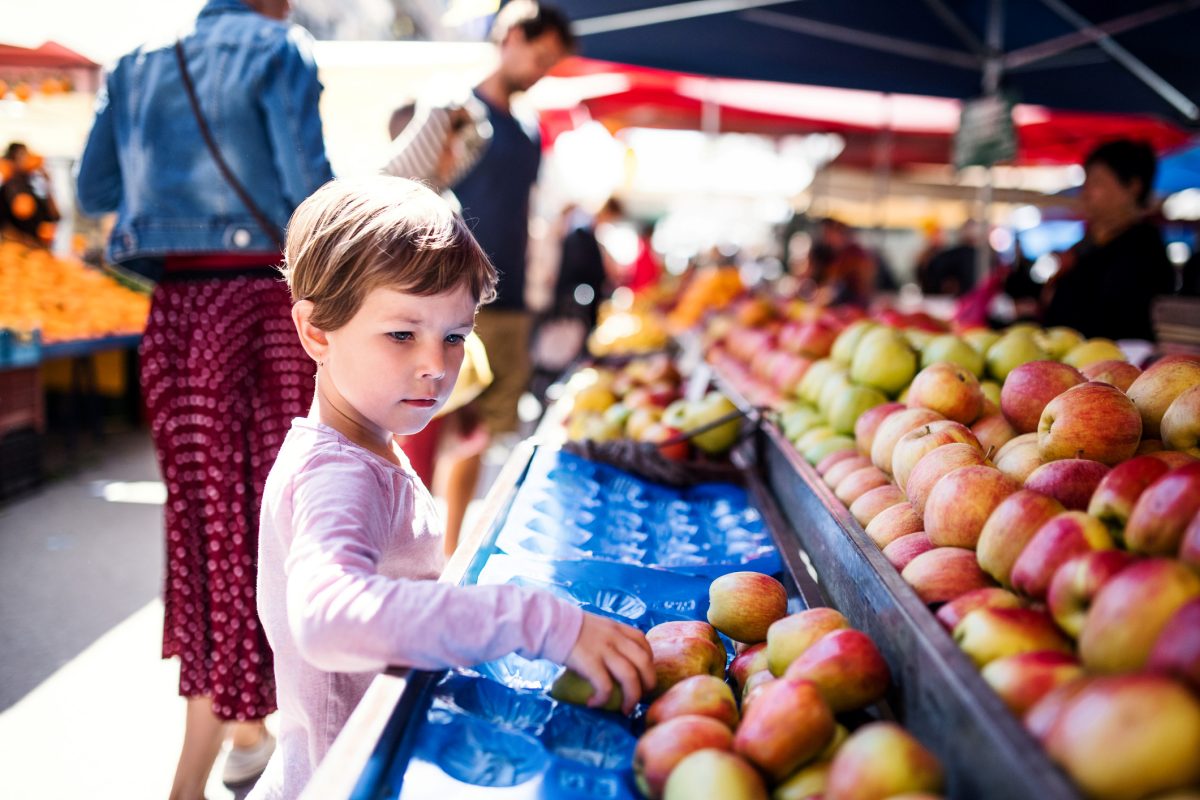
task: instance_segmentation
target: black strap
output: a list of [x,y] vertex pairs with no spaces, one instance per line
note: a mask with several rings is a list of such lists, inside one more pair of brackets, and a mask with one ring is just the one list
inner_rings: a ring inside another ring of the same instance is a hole
[[175,40],[174,49],[182,80],[195,118],[202,136],[218,168],[229,185],[237,195],[263,231],[282,253],[285,244],[279,230],[265,215],[233,174],[218,148],[200,108],[190,74],[187,68],[185,55],[181,41]]

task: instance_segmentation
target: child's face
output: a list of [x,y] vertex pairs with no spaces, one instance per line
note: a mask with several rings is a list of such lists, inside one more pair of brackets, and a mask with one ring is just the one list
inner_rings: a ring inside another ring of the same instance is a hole
[[447,293],[422,297],[387,288],[376,288],[367,295],[360,309],[345,326],[327,334],[328,345],[323,372],[341,398],[361,418],[355,421],[383,437],[391,433],[407,435],[423,429],[448,398],[454,386],[464,357],[464,340],[473,328],[476,302],[468,288],[463,287]]

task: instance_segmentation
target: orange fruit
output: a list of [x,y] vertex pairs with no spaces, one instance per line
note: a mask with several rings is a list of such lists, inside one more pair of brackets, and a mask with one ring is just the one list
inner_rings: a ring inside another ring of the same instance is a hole
[[13,197],[10,204],[10,211],[15,218],[21,220],[26,220],[31,218],[36,211],[37,206],[35,198],[29,193],[22,192]]

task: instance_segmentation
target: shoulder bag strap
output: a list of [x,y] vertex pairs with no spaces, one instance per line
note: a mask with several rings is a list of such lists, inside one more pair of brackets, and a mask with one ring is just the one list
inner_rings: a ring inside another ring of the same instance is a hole
[[190,74],[187,68],[185,55],[181,41],[175,40],[174,49],[182,80],[195,118],[202,136],[219,170],[228,184],[232,188],[263,231],[282,253],[285,246],[278,229],[265,215],[234,175],[222,155],[212,135],[206,120],[201,111]]

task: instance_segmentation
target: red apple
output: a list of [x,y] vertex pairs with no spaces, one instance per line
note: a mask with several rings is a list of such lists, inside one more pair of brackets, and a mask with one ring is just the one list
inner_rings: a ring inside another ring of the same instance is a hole
[[822,751],[835,731],[835,720],[832,712],[814,682],[784,677],[769,683],[761,688],[754,702],[746,711],[734,737],[733,750],[778,783],[801,765]]
[[1161,460],[1171,469],[1197,462],[1199,459],[1187,453],[1179,451],[1160,451],[1149,454]]
[[1074,386],[1085,382],[1084,376],[1073,367],[1054,361],[1032,361],[1018,366],[1009,373],[1002,386],[1000,406],[1004,415],[1019,433],[1037,432],[1040,417],[1047,404],[1061,393]]
[[1160,633],[1179,608],[1200,594],[1200,576],[1181,563],[1172,559],[1152,558],[1128,566],[1105,584],[1096,596],[1079,639],[1079,651],[1085,667],[1092,672],[1113,673],[1137,670],[1144,666]]
[[728,752],[732,747],[733,735],[729,728],[714,719],[704,716],[681,716],[669,720],[647,731],[638,741],[634,751],[633,766],[636,782],[643,795],[650,798],[661,798],[669,775],[685,757],[695,752],[712,748]]
[[925,530],[934,546],[974,548],[989,516],[1004,499],[1018,490],[1020,486],[994,468],[981,465],[962,467],[947,474],[935,485],[926,502],[923,518]]
[[954,443],[941,446],[922,457],[913,468],[905,487],[905,491],[915,512],[923,517],[926,503],[935,486],[943,477],[960,468],[984,464],[984,456],[976,447],[963,443]]
[[715,628],[707,622],[696,620],[672,620],[655,625],[646,632],[646,639],[651,642],[658,640],[693,638],[706,639],[724,651],[725,646]]
[[1083,367],[1080,371],[1087,381],[1095,381],[1107,383],[1114,386],[1122,391],[1127,392],[1134,380],[1141,375],[1141,370],[1127,361],[1113,359],[1094,362]]
[[678,763],[667,780],[663,796],[664,800],[690,800],[694,798],[708,796],[745,800],[767,800],[768,796],[762,778],[756,770],[741,757],[716,748],[708,748],[691,753]]
[[885,548],[897,539],[910,534],[923,531],[923,520],[915,511],[910,503],[904,502],[884,510],[868,523],[865,530],[874,543],[881,549]]
[[844,629],[827,633],[787,667],[784,678],[813,681],[835,714],[865,707],[881,699],[890,682],[890,672],[887,664],[870,637],[858,630]]
[[1173,469],[1159,478],[1142,492],[1134,506],[1125,528],[1124,541],[1128,549],[1142,553],[1168,556],[1177,554],[1188,522],[1200,511],[1200,462]]
[[1125,525],[1137,500],[1145,489],[1170,469],[1161,459],[1148,454],[1134,458],[1117,465],[1103,478],[1090,498],[1087,509],[1088,513],[1104,522],[1114,537],[1123,543]]
[[890,471],[893,451],[896,445],[903,436],[913,429],[935,421],[943,419],[942,415],[929,409],[919,408],[910,408],[888,415],[879,426],[872,441],[871,454],[872,463],[881,470]]
[[766,642],[760,642],[749,646],[734,657],[729,666],[729,673],[739,688],[744,688],[746,681],[752,674],[768,669]]
[[726,656],[724,649],[719,648],[710,641],[698,638],[682,638],[678,639],[660,639],[650,640],[656,677],[655,696],[660,696],[678,683],[692,676],[708,674],[720,677],[724,675]]
[[1089,459],[1112,465],[1132,457],[1142,436],[1142,420],[1134,403],[1123,392],[1108,384],[1090,381],[1070,389],[1051,400],[1043,412],[1038,427],[1039,454],[1043,462],[1075,457]]
[[936,758],[911,735],[897,724],[890,722],[872,722],[855,731],[836,754],[831,765],[824,797],[828,800],[880,800],[914,792],[939,792],[943,784],[942,770]]
[[831,608],[818,607],[805,610],[788,616],[774,623],[768,631],[767,644],[768,662],[771,673],[776,676],[782,676],[790,664],[817,641],[829,632],[849,627],[849,623],[841,613]]
[[952,633],[959,622],[969,613],[977,608],[992,607],[1020,608],[1024,606],[1024,601],[1011,592],[998,587],[988,587],[968,592],[943,605],[936,613],[937,619],[948,632]]
[[786,354],[778,359],[775,371],[771,377],[775,387],[785,394],[791,394],[798,385],[812,363],[810,359],[800,356]]
[[1047,593],[1047,606],[1060,628],[1077,639],[1082,632],[1087,615],[1095,596],[1104,585],[1121,571],[1134,562],[1134,556],[1123,551],[1111,549],[1089,551],[1065,562],[1055,572]]
[[690,452],[688,440],[673,441],[683,433],[680,429],[668,426],[660,422],[649,425],[642,433],[641,441],[657,445],[658,451],[667,459],[678,461],[683,461],[688,459]]
[[1018,557],[1011,574],[1011,581],[1014,588],[1025,596],[1038,600],[1044,599],[1057,569],[1072,558],[1090,551],[1110,549],[1114,546],[1105,526],[1097,519],[1079,511],[1066,511],[1054,517],[1042,525]]
[[836,489],[840,482],[854,472],[858,470],[872,465],[868,457],[862,456],[855,456],[836,464],[823,476],[826,483],[831,489]]
[[877,487],[865,493],[852,503],[849,510],[851,514],[861,525],[866,526],[882,511],[904,502],[905,498],[903,492],[893,484],[886,485]]
[[1006,586],[1011,586],[1011,572],[1020,554],[1041,526],[1050,519],[1066,509],[1058,501],[1036,492],[1021,490],[1009,496],[992,512],[984,526],[976,546],[978,563],[985,572]]
[[647,727],[652,727],[673,718],[689,715],[698,715],[712,718],[724,724],[732,731],[738,724],[738,708],[730,687],[721,678],[711,675],[697,675],[679,682],[652,703],[647,710],[645,720]]
[[861,496],[872,489],[889,484],[891,479],[881,470],[873,466],[862,468],[852,473],[840,482],[835,490],[835,494],[845,505],[849,506]]
[[1079,458],[1068,458],[1041,465],[1024,480],[1024,488],[1042,493],[1059,501],[1069,510],[1083,510],[1087,508],[1090,500],[1102,480],[1110,470],[1108,466],[1097,461]]
[[883,549],[883,555],[896,570],[902,572],[914,558],[921,554],[934,549],[925,532],[921,531],[896,538]]
[[936,547],[913,558],[902,571],[901,576],[911,586],[922,601],[930,605],[950,601],[970,591],[992,585],[989,578],[979,568],[973,551],[964,548]]
[[1037,609],[984,607],[975,610],[966,615],[955,628],[953,635],[962,650],[981,668],[998,659],[1023,653],[1046,651],[1072,653],[1071,644],[1058,629],[1048,615]]
[[1070,702],[1095,679],[1084,674],[1053,689],[1045,695],[1026,712],[1023,722],[1027,730],[1040,742],[1044,745],[1047,736],[1070,703]]
[[932,409],[947,419],[967,425],[975,421],[981,415],[983,396],[977,379],[974,374],[960,366],[949,362],[937,362],[923,369],[914,377],[908,391],[907,402],[910,407],[919,407]]
[[989,457],[993,457],[1003,445],[1018,435],[1016,430],[1001,413],[993,413],[982,417],[972,425],[971,430],[984,453]]
[[1200,573],[1200,512],[1198,512],[1185,530],[1178,555],[1180,561],[1190,566]]
[[720,632],[739,642],[752,643],[765,641],[767,630],[774,622],[787,614],[787,591],[779,581],[768,575],[750,571],[728,573],[719,577],[710,584],[709,593],[710,603],[707,616],[709,623]]
[[768,669],[752,673],[747,677],[741,693],[741,710],[743,717],[752,700],[763,686],[777,679]]
[[1023,484],[1026,478],[1043,463],[1038,446],[1037,434],[1022,434],[1010,440],[993,456],[994,466],[1007,476],[1016,481]]
[[926,454],[943,445],[959,442],[979,447],[979,444],[971,430],[962,424],[948,420],[940,420],[915,428],[903,436],[896,444],[893,450],[891,473],[897,486],[906,488],[908,479],[917,462]]
[[847,459],[857,457],[857,450],[841,450],[831,454],[820,461],[816,466],[817,475],[825,476],[833,466]]
[[1167,674],[1183,682],[1200,695],[1200,598],[1195,598],[1179,608],[1161,631],[1151,652],[1146,666],[1149,671]]
[[855,423],[854,436],[860,452],[869,456],[875,435],[882,422],[894,413],[906,409],[905,404],[893,402],[877,406],[863,413]]
[[1145,370],[1129,387],[1128,396],[1140,412],[1145,438],[1160,438],[1160,424],[1164,414],[1175,399],[1185,391],[1200,384],[1200,356],[1169,356],[1159,360]]
[[1200,383],[1180,394],[1169,406],[1160,421],[1162,439],[1165,445],[1172,450],[1182,451],[1200,459]]
[[1054,651],[1036,651],[1023,653],[994,660],[982,669],[982,676],[1012,712],[1020,717],[1052,690],[1083,675],[1082,668],[1073,656]]
[[801,324],[794,338],[793,343],[795,351],[801,355],[816,359],[824,358],[829,356],[833,343],[840,332],[840,327],[833,327],[823,322],[810,322]]

